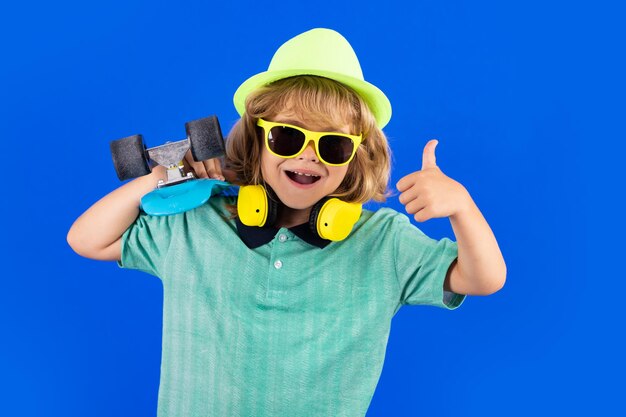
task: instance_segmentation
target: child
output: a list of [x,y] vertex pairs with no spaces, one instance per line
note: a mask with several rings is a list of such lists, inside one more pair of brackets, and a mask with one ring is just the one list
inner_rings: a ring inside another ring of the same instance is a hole
[[[386,208],[373,212],[359,208],[367,200],[384,201],[390,170],[387,142],[381,128],[388,122],[392,108],[381,90],[364,81],[356,55],[344,37],[328,29],[313,29],[290,40],[278,49],[268,70],[245,81],[235,93],[235,105],[241,117],[228,136],[226,161],[233,174],[229,178],[242,186],[237,209],[233,198],[215,197],[199,208],[178,215],[155,217],[139,213],[139,200],[165,175],[160,168],[117,189],[97,202],[74,223],[67,240],[77,253],[95,259],[117,260],[122,267],[142,270],[161,278],[164,288],[163,347],[158,416],[364,416],[381,372],[392,317],[403,304],[428,304],[452,309],[460,306],[465,294],[491,294],[503,286],[507,269],[494,236],[466,189],[442,173],[435,161],[435,140],[425,146],[421,170],[411,173],[397,183],[401,201],[418,222],[435,217],[449,217],[458,243],[431,240],[410,223],[406,216]],[[222,177],[221,166],[214,162],[192,164],[198,176]],[[252,221],[258,205],[262,219]]]

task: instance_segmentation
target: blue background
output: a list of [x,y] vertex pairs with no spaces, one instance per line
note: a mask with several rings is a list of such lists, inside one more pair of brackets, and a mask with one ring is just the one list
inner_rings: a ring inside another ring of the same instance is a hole
[[[3,226],[0,301],[0,414],[10,416],[155,416],[160,362],[162,290],[159,279],[137,272],[120,270],[115,264],[84,259],[73,253],[64,240],[71,223],[93,202],[119,185],[107,147],[110,140],[141,132],[150,146],[183,138],[185,121],[217,113],[226,132],[237,119],[231,96],[244,79],[265,69],[278,45],[312,27],[331,27],[345,35],[358,54],[367,79],[385,91],[393,104],[394,116],[386,129],[394,154],[393,183],[421,166],[422,148],[430,138],[438,138],[437,161],[443,172],[466,186],[495,232],[509,268],[506,288],[490,297],[471,297],[455,313],[428,307],[403,308],[394,319],[385,366],[367,416],[453,416],[597,415],[623,412],[624,318],[620,300],[624,290],[623,233],[624,67],[623,11],[608,2],[391,1],[379,2],[319,1],[315,3],[237,1],[233,3],[142,1],[99,2],[22,2],[0,12],[0,138],[4,157],[0,211]],[[431,237],[453,236],[448,219],[435,219],[419,225]],[[387,205],[402,211],[396,195]]]

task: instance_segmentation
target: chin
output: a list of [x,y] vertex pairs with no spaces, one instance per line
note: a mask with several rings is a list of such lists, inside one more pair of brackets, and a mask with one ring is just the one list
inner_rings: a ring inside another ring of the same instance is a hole
[[283,197],[277,196],[282,204],[291,209],[298,210],[302,210],[311,208],[315,203],[321,199],[313,199],[309,198],[305,199],[294,197]]

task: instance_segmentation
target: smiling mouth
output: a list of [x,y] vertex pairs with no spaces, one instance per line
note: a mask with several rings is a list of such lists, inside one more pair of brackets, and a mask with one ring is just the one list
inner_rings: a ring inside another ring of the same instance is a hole
[[295,171],[286,171],[286,175],[292,180],[300,184],[312,184],[319,180],[322,177],[312,174],[308,174],[302,173]]

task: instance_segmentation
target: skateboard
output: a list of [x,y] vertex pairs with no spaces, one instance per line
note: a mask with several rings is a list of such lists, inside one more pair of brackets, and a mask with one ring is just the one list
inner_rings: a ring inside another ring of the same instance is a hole
[[211,179],[197,179],[192,172],[185,173],[183,167],[183,158],[189,149],[193,158],[197,162],[224,156],[224,141],[218,119],[215,115],[185,123],[187,138],[147,149],[141,133],[110,142],[110,148],[117,177],[122,181],[139,177],[151,173],[151,165],[160,165],[166,168],[167,176],[166,180],[160,180],[156,185],[156,189],[141,198],[141,209],[149,215],[160,216],[182,213],[205,204],[215,194],[235,195],[234,186],[227,182]]

